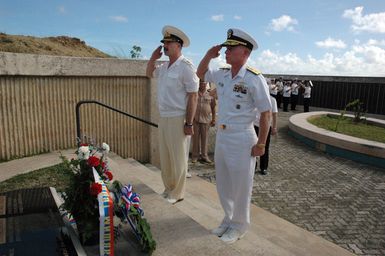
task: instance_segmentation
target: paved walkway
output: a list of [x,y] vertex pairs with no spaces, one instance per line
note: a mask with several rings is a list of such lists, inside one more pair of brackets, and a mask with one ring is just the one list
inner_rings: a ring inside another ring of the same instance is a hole
[[[141,196],[142,200],[142,206],[146,213],[146,218],[151,225],[151,231],[157,243],[157,248],[153,255],[157,256],[182,255],[188,256],[193,255],[223,255],[282,256],[307,256],[312,255],[344,256],[353,255],[352,253],[273,214],[254,205],[250,207],[252,220],[250,228],[244,238],[234,244],[228,245],[224,243],[217,237],[211,234],[210,230],[217,226],[223,217],[223,212],[221,208],[215,186],[211,183],[194,175],[187,183],[186,187],[185,200],[175,205],[168,204],[161,194],[164,190],[160,171],[154,167],[148,168],[133,159],[124,159],[112,153],[109,156],[109,166],[113,171],[115,179],[119,180],[124,184],[130,183]],[[119,240],[115,248],[116,255],[144,255],[136,250],[136,246],[130,238],[131,230],[127,229],[121,236],[124,240]],[[39,163],[43,166],[50,166],[60,162],[58,154],[54,152],[47,155],[39,155],[32,157],[33,162]],[[25,172],[28,168],[22,168],[20,163],[25,163],[27,159],[13,160],[14,165],[7,163],[0,164],[0,172]],[[84,248],[89,255],[98,255],[97,246]],[[72,157],[71,151],[63,152],[67,157]],[[32,236],[41,242],[39,236]],[[21,225],[15,225],[16,230]],[[22,243],[27,241],[23,239]]]
[[[293,113],[280,112],[278,121],[279,131],[277,138],[272,138],[269,172],[268,176],[256,175],[254,184],[252,202],[258,206],[290,222],[330,241],[358,255],[385,255],[385,170],[328,155],[311,149],[288,135],[288,119]],[[210,181],[215,183],[214,166],[199,164],[190,164],[190,171]]]
[[[278,138],[272,140],[269,172],[268,176],[256,175],[254,188],[253,201],[256,205],[288,221],[359,255],[385,255],[385,170],[356,163],[352,161],[330,156],[311,149],[287,135],[287,128],[288,120],[292,113],[279,113],[279,133]],[[1,164],[1,180],[15,174],[11,167],[18,172],[27,172],[31,163],[30,157],[16,161],[19,166],[8,166],[11,162]],[[215,183],[214,166],[210,165],[195,164],[190,166],[191,171],[210,181]],[[263,222],[255,226],[260,237],[264,236],[258,232],[265,230],[260,228],[265,224],[266,219],[261,219],[260,214],[253,216],[255,221]],[[193,178],[189,183],[193,192],[197,192],[196,188],[202,186],[197,184],[197,180]],[[59,160],[57,153],[52,153],[54,161],[46,164],[53,165]],[[205,193],[205,195],[215,195],[214,191]],[[266,245],[270,241],[267,237],[265,242],[260,245]],[[289,229],[279,231],[290,233]],[[207,219],[207,211],[202,219]],[[250,236],[255,244],[255,237]],[[181,204],[182,209],[187,201]],[[153,179],[159,182],[159,177]],[[256,221],[254,216],[260,216]],[[142,176],[145,172],[140,172]]]

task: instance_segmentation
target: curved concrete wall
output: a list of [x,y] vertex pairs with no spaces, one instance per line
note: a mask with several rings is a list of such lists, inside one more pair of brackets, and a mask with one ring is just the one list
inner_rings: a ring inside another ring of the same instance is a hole
[[[318,127],[313,125],[307,121],[308,118],[314,116],[319,116],[329,114],[334,114],[336,113],[321,111],[310,112],[293,115],[289,120],[289,128],[292,135],[309,145],[322,151],[343,157],[385,168],[385,143],[376,142],[358,138],[330,131]],[[382,124],[380,125],[385,125],[385,121],[372,118],[367,118],[370,121]]]

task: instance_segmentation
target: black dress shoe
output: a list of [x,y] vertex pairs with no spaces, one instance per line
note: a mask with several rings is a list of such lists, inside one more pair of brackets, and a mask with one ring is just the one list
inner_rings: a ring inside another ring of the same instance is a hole
[[267,173],[268,173],[266,169],[262,170],[261,171],[262,176],[263,175],[267,175]]

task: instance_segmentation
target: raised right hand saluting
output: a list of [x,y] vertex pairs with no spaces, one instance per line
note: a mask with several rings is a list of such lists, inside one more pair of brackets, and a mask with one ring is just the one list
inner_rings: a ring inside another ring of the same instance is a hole
[[208,50],[207,54],[206,55],[211,58],[211,59],[216,58],[220,55],[220,51],[222,47],[222,45],[216,45],[214,46]]
[[162,54],[162,46],[160,46],[156,48],[152,54],[151,57],[152,60],[156,60],[160,58],[161,58]]

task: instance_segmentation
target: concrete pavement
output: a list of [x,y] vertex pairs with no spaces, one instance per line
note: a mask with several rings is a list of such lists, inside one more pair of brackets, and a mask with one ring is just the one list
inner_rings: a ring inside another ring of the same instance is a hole
[[[218,224],[222,216],[222,211],[217,198],[215,186],[195,177],[197,175],[215,184],[215,175],[214,166],[201,164],[189,165],[194,177],[188,180],[188,192],[185,200],[175,206],[168,206],[158,194],[163,192],[158,170],[151,171],[133,160],[113,159],[119,178],[137,179],[152,191],[144,190],[145,194],[150,194],[148,209],[160,202],[163,206],[160,215],[152,208],[149,212],[160,250],[154,255],[175,255],[183,251],[183,247],[179,248],[168,244],[181,238],[182,244],[189,240],[183,232],[183,224],[187,220],[195,235],[209,242],[204,244],[199,238],[187,246],[197,255],[201,255],[202,251],[196,250],[201,244],[207,255],[211,248],[220,252],[228,251],[236,255],[350,255],[342,247],[358,255],[385,255],[385,171],[380,169],[332,156],[310,149],[305,145],[298,142],[287,134],[287,124],[292,112],[279,113],[279,135],[272,139],[269,172],[268,176],[256,175],[253,193],[252,228],[245,238],[230,246],[225,245],[209,234],[209,230]],[[0,180],[6,179],[16,174],[60,163],[59,153],[55,152],[0,164]],[[175,209],[175,219],[182,220],[181,228],[171,228],[173,235],[167,236],[167,227],[178,223],[167,217]],[[73,150],[63,152],[70,157]],[[178,237],[178,232],[182,232]]]
[[[271,141],[270,152],[269,174],[265,176],[259,174],[255,175],[252,201],[256,205],[292,223],[334,243],[358,255],[385,255],[385,170],[371,166],[357,163],[353,161],[329,155],[312,149],[288,135],[288,119],[297,112],[279,112],[278,124],[279,128],[278,136]],[[215,184],[215,173],[213,165],[198,164],[194,165],[190,164],[190,171]]]

